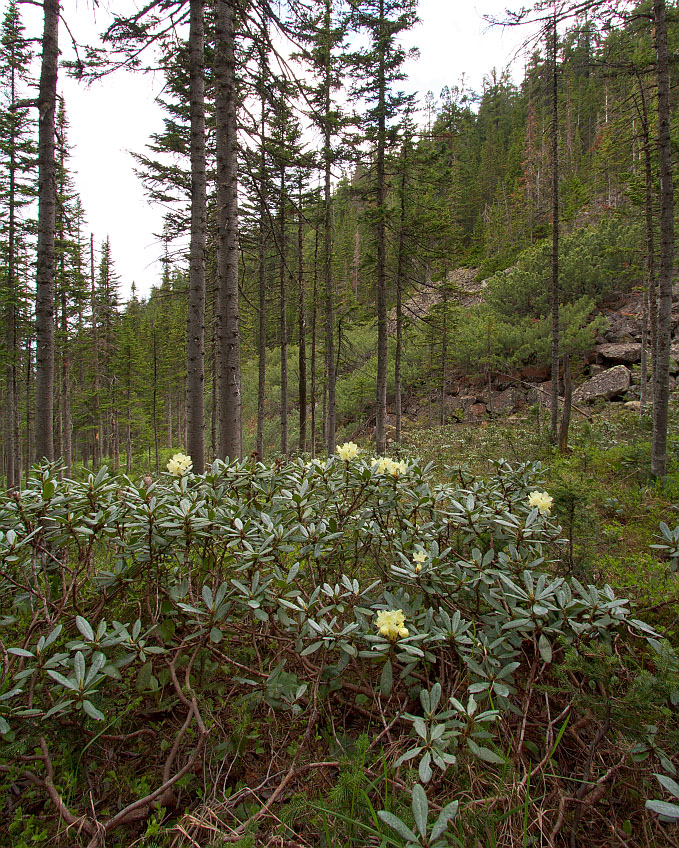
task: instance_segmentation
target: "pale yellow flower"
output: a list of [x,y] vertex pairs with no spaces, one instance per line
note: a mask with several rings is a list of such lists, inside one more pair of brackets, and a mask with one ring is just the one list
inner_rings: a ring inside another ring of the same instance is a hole
[[414,553],[413,558],[413,562],[420,564],[425,563],[427,559],[427,555],[424,551],[420,550]]
[[418,562],[415,569],[415,571],[418,575],[420,573],[422,569],[422,565]]
[[551,510],[553,503],[553,498],[546,492],[541,492],[536,490],[530,493],[528,500],[528,503],[531,508],[537,508],[541,515],[549,516],[551,514]]
[[353,442],[347,442],[342,445],[336,447],[336,453],[340,459],[346,461],[350,461],[356,458],[360,451],[359,447]]
[[190,456],[181,453],[177,453],[167,462],[167,469],[169,473],[175,476],[182,476],[190,470],[192,466],[192,461]]
[[384,610],[377,613],[375,625],[381,635],[395,642],[399,638],[406,638],[409,634],[408,629],[404,626],[405,620],[402,610]]
[[372,467],[375,472],[379,474],[388,474],[396,477],[407,471],[407,463],[404,461],[395,461],[388,457],[374,457],[371,462]]

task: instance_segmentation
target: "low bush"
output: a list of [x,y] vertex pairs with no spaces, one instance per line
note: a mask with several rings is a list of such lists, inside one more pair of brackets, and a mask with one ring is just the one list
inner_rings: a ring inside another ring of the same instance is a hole
[[[609,586],[586,585],[556,573],[563,546],[538,464],[498,462],[486,481],[459,474],[456,482],[435,482],[431,466],[417,461],[376,463],[344,445],[343,459],[273,464],[215,462],[203,476],[192,475],[180,462],[154,482],[112,477],[104,468],[84,482],[61,481],[49,465],[36,470],[26,489],[0,497],[2,672],[0,688],[0,773],[8,806],[4,835],[20,806],[55,840],[128,845],[133,837],[165,844],[248,844],[261,827],[316,845],[476,845],[491,833],[497,846],[549,825],[555,839],[567,820],[572,833],[601,833],[598,804],[636,750],[642,769],[665,768],[672,758],[658,753],[679,696],[676,659],[660,639]],[[620,830],[632,815],[644,816],[644,798],[619,785],[606,813]]]

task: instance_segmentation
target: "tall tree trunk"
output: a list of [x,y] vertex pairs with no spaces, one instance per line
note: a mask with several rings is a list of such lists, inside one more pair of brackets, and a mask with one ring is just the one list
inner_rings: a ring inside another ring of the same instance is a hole
[[26,341],[26,368],[25,391],[25,421],[26,443],[25,466],[27,479],[30,468],[34,451],[34,445],[33,432],[31,426],[31,395],[32,353],[32,341],[30,337]]
[[317,400],[316,379],[317,325],[318,272],[318,250],[319,246],[318,225],[316,224],[315,231],[312,294],[311,339],[311,365],[310,395],[311,419],[310,423],[311,453],[313,459],[316,455],[316,410]]
[[407,150],[408,140],[404,138],[402,153],[398,237],[396,279],[396,343],[394,372],[395,394],[395,440],[397,444],[401,442],[402,416],[401,373],[403,322],[402,308],[403,270],[405,258],[405,230],[407,169],[408,165]]
[[642,134],[642,146],[644,158],[645,193],[644,211],[645,215],[646,263],[646,291],[643,296],[642,331],[640,412],[643,413],[647,398],[648,368],[648,337],[650,328],[650,337],[652,371],[654,372],[656,360],[655,342],[656,338],[657,306],[655,272],[655,257],[653,211],[653,179],[651,155],[651,144],[648,112],[644,86],[640,74],[636,74],[640,97],[640,107],[639,111]]
[[205,333],[205,266],[206,244],[206,162],[205,139],[205,102],[204,15],[203,0],[190,0],[189,56],[190,60],[190,123],[191,127],[190,146],[191,170],[191,224],[189,274],[189,293],[187,323],[187,384],[186,399],[187,421],[187,452],[191,457],[195,474],[203,474],[205,469],[205,415],[204,411],[205,361],[204,339]]
[[117,403],[117,392],[116,394],[117,379],[114,374],[111,379],[111,403],[112,407],[111,416],[111,461],[113,470],[117,473],[119,469],[120,451],[119,428],[119,417]]
[[444,264],[443,280],[442,303],[441,363],[440,404],[440,422],[441,426],[445,426],[446,420],[446,407],[445,403],[447,382],[447,372],[448,332],[448,273],[447,264]]
[[214,66],[216,122],[215,137],[217,168],[217,282],[219,293],[218,351],[219,359],[219,457],[235,459],[242,456],[241,386],[238,285],[238,207],[237,184],[237,131],[234,52],[234,28],[235,6],[234,0],[215,0],[216,45]]
[[286,207],[285,166],[280,169],[280,207],[279,214],[280,242],[279,246],[280,258],[279,290],[280,300],[280,343],[281,365],[280,403],[281,453],[286,457],[288,453],[288,412],[287,407],[288,399],[287,338],[287,308],[286,285],[287,268],[286,255]]
[[157,475],[160,471],[159,456],[159,440],[157,414],[158,371],[157,342],[155,325],[152,320],[151,332],[152,336],[153,379],[152,392],[152,409],[155,457],[155,469]]
[[[16,169],[14,143],[10,145],[8,213],[7,291],[6,334],[7,361],[6,370],[6,419],[7,489],[15,489],[20,484],[20,466],[15,459],[20,453],[17,449],[18,436],[16,427],[18,420],[17,374],[16,375],[18,348],[17,340],[18,328],[18,288],[16,278],[15,247],[15,213]],[[14,75],[12,75],[12,104],[14,101]]]
[[323,219],[324,237],[324,255],[325,323],[326,348],[325,355],[326,374],[327,416],[324,416],[326,446],[328,455],[334,455],[336,444],[336,380],[334,350],[334,303],[332,283],[331,224],[331,168],[333,154],[331,144],[332,137],[331,114],[331,0],[325,0],[324,27],[325,42],[324,46],[325,60],[323,83],[323,92],[325,113],[324,126],[323,160],[324,166],[324,215]]
[[132,413],[131,404],[131,348],[128,342],[127,351],[126,395],[126,415],[127,419],[126,426],[126,473],[131,475],[132,465],[132,447],[131,424]]
[[218,379],[217,375],[218,371],[217,338],[218,291],[213,279],[213,311],[211,329],[211,375],[212,387],[211,410],[211,456],[213,459],[217,456],[218,446],[217,428],[218,418]]
[[551,42],[552,62],[552,133],[551,146],[552,194],[552,267],[551,300],[552,333],[551,356],[551,421],[550,431],[552,443],[556,445],[557,439],[559,387],[559,298],[559,173],[558,150],[558,105],[557,36],[556,14],[555,12],[552,27]]
[[[6,346],[7,350],[6,381],[6,440],[7,462],[7,489],[14,489],[20,485],[20,459],[21,455],[18,425],[17,363],[18,355],[18,290],[16,270],[16,180],[17,173],[16,152],[16,140],[13,136],[9,141],[8,191],[7,278]],[[10,85],[10,103],[13,108],[16,101],[16,70],[12,67]]]
[[99,392],[100,386],[98,328],[98,321],[95,282],[94,247],[94,236],[90,233],[90,272],[91,294],[92,338],[93,373],[92,407],[94,428],[93,437],[93,469],[99,466],[102,457],[103,429],[99,409]]
[[378,77],[378,121],[376,163],[377,195],[376,199],[377,207],[376,245],[377,249],[376,264],[376,283],[377,329],[378,334],[377,347],[376,423],[376,451],[379,456],[386,452],[387,369],[387,301],[386,278],[386,229],[385,225],[386,207],[385,153],[386,141],[386,88],[385,65],[384,0],[380,0],[380,25]]
[[673,191],[670,128],[670,96],[669,59],[665,0],[654,0],[653,4],[655,24],[658,126],[658,149],[661,199],[659,260],[656,358],[654,387],[652,453],[651,465],[653,474],[658,477],[665,476],[667,469],[667,436],[669,393],[669,369],[671,334],[672,280],[674,253],[674,232]]
[[62,441],[64,470],[67,477],[71,477],[72,457],[72,430],[70,396],[70,345],[68,325],[67,297],[65,287],[62,287],[61,296],[61,327],[62,341],[61,364],[61,384],[62,398],[61,403],[62,425]]
[[564,401],[558,440],[559,448],[559,452],[563,454],[567,453],[568,447],[569,432],[572,408],[572,390],[571,367],[571,360],[570,355],[566,355],[564,362]]
[[260,133],[259,216],[258,241],[258,389],[257,416],[256,449],[260,461],[264,459],[264,435],[266,372],[266,274],[265,231],[264,224],[266,213],[266,196],[265,192],[266,172],[266,149],[265,140],[266,104],[264,86],[260,89],[261,106]]
[[298,294],[298,335],[299,339],[298,368],[299,375],[298,388],[299,418],[299,451],[303,453],[306,449],[307,408],[306,339],[305,297],[303,272],[304,268],[303,245],[302,183],[302,179],[300,175],[298,187],[298,212],[297,249],[298,267],[297,272]]
[[39,187],[36,286],[36,412],[35,455],[38,460],[46,458],[50,461],[54,460],[53,427],[54,346],[54,284],[56,189],[55,131],[55,115],[58,55],[59,0],[43,0],[44,24],[42,44],[42,60],[39,93]]

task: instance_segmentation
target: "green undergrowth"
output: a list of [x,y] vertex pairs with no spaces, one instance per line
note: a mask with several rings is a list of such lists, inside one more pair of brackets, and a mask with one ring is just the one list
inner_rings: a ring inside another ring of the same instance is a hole
[[661,845],[667,825],[657,818],[676,774],[679,689],[676,626],[675,448],[668,479],[656,483],[648,477],[649,423],[622,412],[574,426],[571,453],[561,458],[546,444],[544,419],[409,431],[397,461],[376,464],[369,449],[347,443],[338,457],[316,461],[213,463],[204,475],[115,477],[104,468],[80,482],[60,479],[56,468],[37,468],[24,491],[0,496],[0,635],[4,660],[0,680],[0,791],[8,800],[0,837],[16,844],[99,845],[188,846],[433,846],[609,844],[612,832],[629,844]]

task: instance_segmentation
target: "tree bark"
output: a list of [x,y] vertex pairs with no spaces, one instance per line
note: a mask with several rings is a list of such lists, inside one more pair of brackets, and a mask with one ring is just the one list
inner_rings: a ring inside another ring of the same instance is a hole
[[331,104],[331,0],[325,0],[324,28],[325,44],[323,88],[324,106],[325,110],[323,155],[324,171],[324,253],[323,258],[324,264],[326,360],[326,387],[327,403],[325,421],[325,434],[327,451],[330,456],[334,454],[336,445],[336,378],[334,352],[334,303],[332,283],[331,182],[332,148],[332,130],[330,114]]
[[280,207],[279,212],[280,242],[279,246],[280,256],[279,286],[280,302],[280,343],[281,365],[280,403],[281,453],[286,457],[288,453],[288,380],[287,357],[287,308],[286,285],[287,268],[286,255],[286,191],[285,166],[280,168]]
[[190,126],[191,190],[191,226],[189,272],[189,291],[187,325],[187,386],[186,399],[187,421],[187,452],[192,457],[194,473],[203,474],[205,469],[205,423],[204,400],[205,373],[205,273],[206,237],[206,167],[205,112],[204,8],[203,0],[190,0],[189,54],[190,58]]
[[572,393],[571,362],[570,355],[566,355],[564,363],[564,400],[558,441],[559,447],[559,453],[564,454],[568,452],[568,446],[569,432],[572,408]]
[[551,354],[551,406],[550,431],[552,444],[556,444],[557,440],[559,385],[559,257],[559,173],[558,150],[558,86],[557,63],[557,30],[555,13],[551,36],[552,68],[552,125],[551,154],[552,186],[552,264],[551,300],[552,335]]
[[377,253],[376,260],[376,295],[378,340],[377,345],[376,425],[376,455],[383,455],[386,451],[387,374],[387,300],[386,277],[386,229],[385,225],[386,207],[385,151],[386,143],[386,112],[385,35],[384,31],[385,17],[384,0],[380,0],[380,36],[377,48],[379,52],[378,67],[378,119],[376,165],[377,192],[376,201],[377,205],[376,242]]
[[219,294],[218,346],[219,368],[219,457],[235,459],[242,457],[241,388],[238,284],[238,208],[237,185],[237,133],[234,46],[235,0],[215,0],[216,43],[214,67],[216,122],[215,127],[217,199],[217,282]]
[[667,437],[669,394],[669,370],[671,335],[672,279],[674,256],[674,214],[670,127],[670,83],[665,0],[654,0],[653,4],[655,24],[658,126],[658,148],[661,204],[660,223],[660,249],[659,253],[656,358],[654,373],[652,457],[651,462],[652,473],[657,477],[665,476],[667,469]]
[[35,455],[38,460],[45,458],[52,462],[54,458],[53,428],[54,348],[54,287],[55,253],[56,177],[55,142],[55,117],[58,53],[59,0],[44,0],[44,25],[42,43],[42,60],[39,93],[39,146],[38,159],[39,181],[37,260],[36,281],[36,400]]
[[311,457],[316,458],[316,408],[317,402],[316,379],[317,325],[318,272],[318,250],[319,244],[318,227],[316,223],[315,231],[312,294],[311,337],[311,359],[310,366],[311,370],[310,385],[310,423]]
[[90,272],[91,294],[92,339],[93,371],[93,383],[92,406],[94,427],[93,440],[93,469],[100,465],[103,437],[103,430],[99,412],[99,387],[100,383],[99,364],[98,323],[95,283],[94,248],[94,236],[90,233]]
[[[265,187],[266,177],[266,146],[265,141],[266,107],[265,93],[263,83],[260,90],[261,108],[259,146],[260,144],[259,203],[258,253],[258,388],[257,415],[256,450],[260,461],[264,456],[264,435],[266,372],[266,274],[265,233],[264,224],[266,213]],[[262,68],[262,78],[265,73]]]
[[406,203],[405,193],[406,189],[408,160],[407,155],[407,145],[410,141],[404,138],[401,167],[399,219],[396,279],[396,343],[394,373],[395,393],[395,440],[397,444],[401,442],[402,417],[401,374],[403,317],[402,309],[403,268],[405,257],[405,225]]
[[299,451],[303,453],[306,449],[307,408],[306,339],[305,296],[304,284],[303,227],[302,200],[302,179],[300,175],[298,189],[298,206],[297,249],[298,267],[297,272],[298,294],[298,335],[299,339],[298,358],[298,369],[299,373],[298,390],[299,416]]

